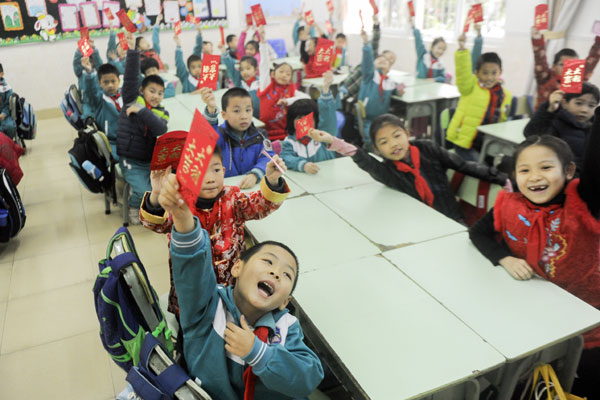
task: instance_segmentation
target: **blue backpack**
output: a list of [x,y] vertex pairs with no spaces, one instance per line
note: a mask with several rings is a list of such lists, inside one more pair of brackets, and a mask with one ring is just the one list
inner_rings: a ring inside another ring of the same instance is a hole
[[61,100],[60,107],[66,120],[77,130],[83,129],[85,126],[85,122],[83,118],[83,105],[81,93],[75,84],[72,84],[66,92],[64,98]]
[[12,118],[15,122],[17,130],[17,134],[21,139],[28,140],[32,140],[36,137],[37,122],[33,107],[22,97],[15,93],[13,93],[9,99],[9,106]]
[[99,274],[95,282],[93,290],[97,315],[100,325],[100,338],[105,349],[116,363],[127,372],[134,366],[139,365],[141,346],[148,331],[163,344],[169,353],[173,353],[173,343],[171,339],[171,332],[168,328],[163,314],[159,306],[158,297],[150,284],[147,274],[139,258],[131,235],[126,227],[121,227],[110,240],[107,249],[106,258],[99,262]]
[[24,226],[26,218],[25,210],[18,191],[5,168],[0,168],[0,242],[7,242],[13,237],[17,235]]

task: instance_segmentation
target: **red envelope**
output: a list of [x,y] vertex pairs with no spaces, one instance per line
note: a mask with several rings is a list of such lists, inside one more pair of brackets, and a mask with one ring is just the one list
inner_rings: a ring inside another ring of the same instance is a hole
[[85,57],[90,57],[94,52],[94,51],[89,41],[89,39],[84,37],[84,38],[80,39],[78,43],[78,46],[84,58]]
[[314,67],[324,72],[328,70],[332,63],[332,59],[334,51],[335,42],[321,37],[319,37],[317,41],[317,45],[315,49],[314,62]]
[[480,23],[484,21],[483,16],[483,11],[481,3],[476,3],[478,4],[475,4],[471,7],[473,20],[474,23]]
[[540,4],[535,7],[534,25],[537,30],[548,30],[548,4]]
[[150,171],[158,170],[162,170],[170,166],[174,169],[177,169],[183,148],[188,132],[184,131],[171,131],[157,138],[155,145],[150,167]]
[[334,10],[334,6],[332,0],[327,0],[327,8],[329,12],[333,12]]
[[408,7],[410,16],[413,17],[415,16],[414,4],[413,1],[408,1],[407,5]]
[[379,11],[378,8],[377,4],[376,4],[375,0],[370,0],[370,3],[373,9],[374,16],[375,15],[377,15]]
[[174,27],[175,35],[178,36],[181,34],[182,29],[181,25],[181,21],[177,21],[174,25]]
[[463,32],[466,33],[469,31],[470,23],[474,22],[473,21],[473,9],[471,8],[468,13],[463,29]]
[[309,131],[314,128],[314,119],[312,111],[311,113],[295,121],[296,139],[300,139],[308,135]]
[[195,21],[194,19],[195,24],[199,24],[201,22],[201,18],[199,17],[195,17]]
[[80,36],[81,38],[85,38],[89,39],[89,31],[88,27],[81,27],[80,30]]
[[247,26],[252,26],[253,24],[253,18],[252,13],[248,13],[250,14],[246,14],[246,22]]
[[127,14],[127,11],[124,9],[122,9],[117,12],[117,15],[121,23],[126,30],[131,33],[135,33],[137,31],[137,27],[133,23]]
[[223,26],[219,26],[221,39],[221,44],[224,45],[225,45],[225,39]]
[[561,85],[560,89],[566,93],[581,93],[583,80],[584,80],[585,65],[586,59],[568,59],[564,61],[563,68],[563,72],[561,80]]
[[251,6],[252,14],[257,28],[258,27],[264,25],[266,25],[266,22],[262,8],[260,4],[256,4],[256,5]]
[[361,30],[364,30],[364,23],[362,15],[362,10],[359,10],[359,15],[361,23]]
[[114,16],[110,8],[105,8],[104,11],[105,14],[111,24],[115,17]]
[[334,30],[334,29],[330,21],[331,20],[326,20],[325,23],[327,31],[331,34],[333,34]]
[[180,191],[183,198],[192,210],[195,205],[196,201],[201,190],[203,179],[208,167],[218,139],[218,135],[198,110],[195,110],[194,117],[190,129],[185,142],[178,167],[176,173],[177,178],[181,186]]
[[311,10],[305,12],[305,19],[308,26],[311,26],[315,23],[314,18]]
[[118,36],[119,42],[122,49],[122,50],[127,51],[129,48],[127,40],[126,40],[124,32],[119,32],[117,36]]
[[202,66],[201,75],[198,80],[198,84],[197,89],[204,87],[208,87],[212,89],[212,90],[216,90],[218,81],[219,71],[220,57],[219,55],[203,54]]

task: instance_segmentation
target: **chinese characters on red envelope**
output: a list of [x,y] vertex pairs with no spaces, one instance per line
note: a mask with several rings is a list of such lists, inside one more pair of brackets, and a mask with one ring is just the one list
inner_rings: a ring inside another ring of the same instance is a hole
[[181,21],[177,21],[174,25],[174,27],[175,35],[178,36],[180,35],[182,30]]
[[256,5],[251,6],[252,14],[257,28],[263,25],[266,25],[266,22],[262,8],[260,4],[256,4]]
[[466,33],[468,32],[470,25],[473,21],[473,9],[471,8],[468,13],[467,16],[463,29],[463,32]]
[[112,25],[112,21],[113,21],[115,17],[114,16],[111,9],[107,7],[107,8],[104,9],[104,12],[110,24]]
[[247,26],[252,26],[253,24],[253,18],[252,13],[248,13],[250,14],[246,14],[246,22]]
[[177,169],[178,165],[188,132],[184,131],[171,131],[157,138],[155,145],[150,167],[150,171],[157,170],[162,170],[170,166],[174,169]]
[[312,26],[313,25],[315,21],[311,10],[305,12],[305,19],[308,26]]
[[561,81],[561,85],[560,89],[566,93],[581,93],[583,80],[584,80],[585,64],[586,60],[574,59],[568,59],[564,61],[563,68],[563,72]]
[[296,138],[299,140],[308,135],[309,131],[314,128],[314,119],[312,111],[311,113],[295,121]]
[[123,50],[125,51],[129,49],[128,43],[125,37],[125,36],[124,32],[119,32],[117,36],[118,36],[119,42],[122,49]]
[[334,41],[319,37],[317,41],[317,45],[315,50],[314,63],[315,67],[320,70],[326,71],[331,67],[334,50]]
[[190,208],[194,207],[202,185],[203,178],[209,166],[210,160],[218,139],[218,135],[198,110],[196,110],[194,116],[191,127],[186,139],[176,173],[177,179],[181,186],[180,193]]
[[84,38],[80,39],[78,43],[78,46],[84,58],[85,57],[90,57],[94,52],[94,51],[89,41],[89,39],[84,37]]
[[535,7],[534,27],[538,30],[548,30],[548,4],[540,4]]
[[482,4],[480,3],[476,3],[478,4],[475,4],[471,7],[473,20],[474,23],[479,23],[483,22],[483,13]]
[[117,15],[121,23],[126,30],[131,33],[135,33],[137,30],[136,26],[133,23],[127,14],[127,11],[124,9],[122,9],[117,12]]
[[208,87],[212,89],[212,90],[216,90],[218,81],[219,66],[220,60],[220,56],[218,55],[204,54],[203,57],[201,74],[198,83],[197,89],[204,87]]
[[412,1],[408,1],[407,5],[409,10],[409,13],[411,17],[415,17],[414,2]]
[[81,27],[80,30],[80,36],[81,38],[85,38],[89,39],[89,29],[86,27]]

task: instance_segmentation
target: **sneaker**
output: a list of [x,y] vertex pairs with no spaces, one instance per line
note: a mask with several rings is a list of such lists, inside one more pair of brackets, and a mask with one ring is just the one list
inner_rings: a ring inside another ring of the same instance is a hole
[[139,209],[135,208],[129,208],[129,223],[132,225],[140,225],[141,223],[139,219]]

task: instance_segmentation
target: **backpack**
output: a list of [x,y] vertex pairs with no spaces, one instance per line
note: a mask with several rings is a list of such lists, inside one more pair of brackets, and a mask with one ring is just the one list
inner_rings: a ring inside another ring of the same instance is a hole
[[60,104],[60,107],[67,121],[77,130],[83,129],[85,127],[85,123],[83,119],[83,105],[81,93],[75,84],[72,84],[66,92],[65,90],[65,95]]
[[100,325],[100,336],[103,346],[115,363],[127,372],[134,366],[138,366],[140,359],[140,353],[145,336],[148,331],[156,337],[165,347],[169,353],[173,353],[173,343],[171,339],[171,332],[168,328],[163,314],[159,306],[158,297],[151,285],[145,270],[139,258],[131,235],[126,227],[120,227],[108,243],[106,258],[99,261],[99,272],[93,288],[95,308]]
[[9,106],[12,117],[16,124],[17,134],[21,139],[28,140],[32,140],[36,137],[37,122],[33,107],[22,97],[15,93],[13,93],[9,99]]
[[99,131],[93,120],[88,119],[84,128],[80,129],[72,147],[68,152],[70,160],[69,164],[76,175],[84,187],[93,193],[111,193],[116,197],[114,168],[115,162],[112,157],[108,140],[104,133]]
[[13,237],[17,235],[24,226],[26,218],[25,210],[18,191],[5,168],[0,168],[0,242],[8,242]]

